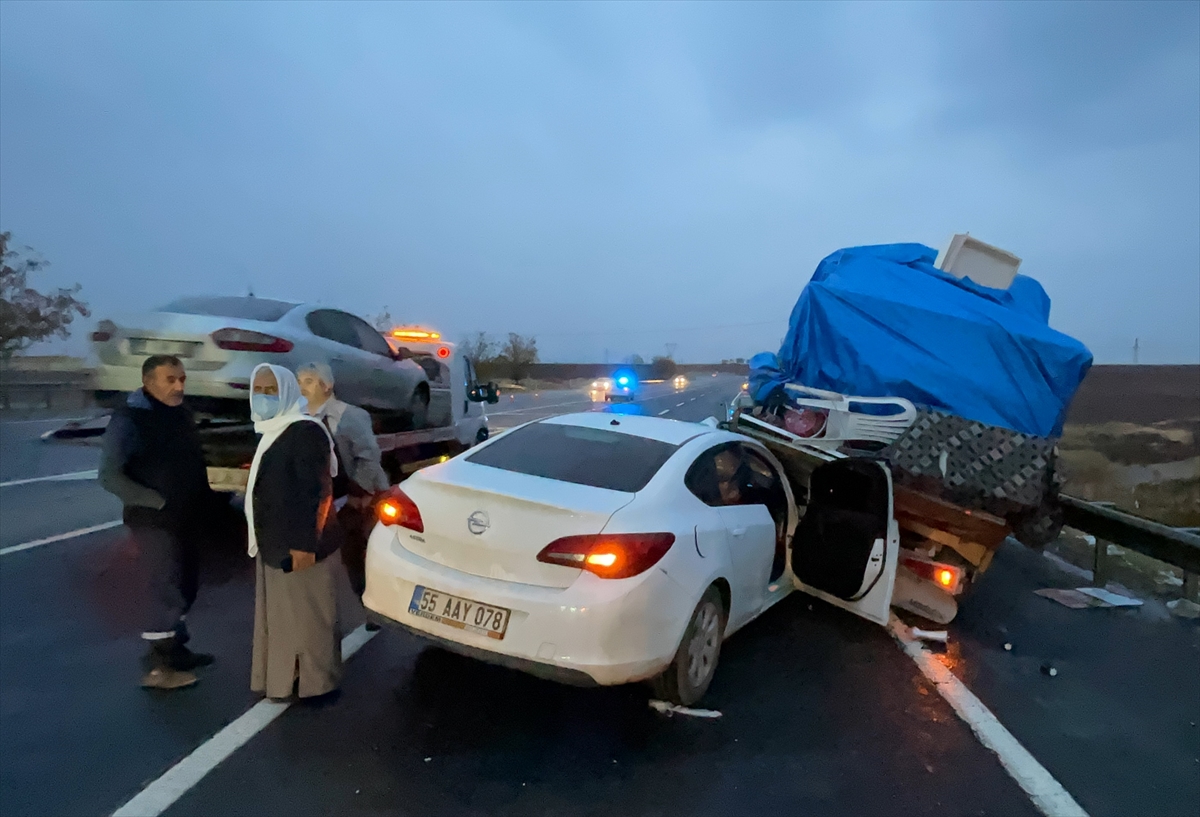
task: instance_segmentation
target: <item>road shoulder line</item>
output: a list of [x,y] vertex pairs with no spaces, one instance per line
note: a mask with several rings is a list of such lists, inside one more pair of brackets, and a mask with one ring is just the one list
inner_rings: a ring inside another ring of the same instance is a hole
[[0,482],[0,488],[45,482],[89,480],[98,479],[98,470],[89,470],[46,476],[21,479]]
[[1029,796],[1037,809],[1047,817],[1089,817],[1084,810],[1066,790],[961,681],[910,635],[906,626],[893,614],[888,629],[906,654],[915,662],[922,673],[935,687],[941,696],[970,727],[981,743],[995,754],[1006,771]]
[[[291,706],[292,702],[274,702],[264,698],[222,729],[145,787],[136,795],[113,812],[113,817],[158,817],[238,749],[273,722]],[[343,661],[348,660],[378,633],[367,631],[364,624],[345,636],[342,641]]]
[[0,557],[19,552],[73,538],[90,534],[117,527],[123,524],[122,520],[116,520],[96,525],[16,545],[0,548]]

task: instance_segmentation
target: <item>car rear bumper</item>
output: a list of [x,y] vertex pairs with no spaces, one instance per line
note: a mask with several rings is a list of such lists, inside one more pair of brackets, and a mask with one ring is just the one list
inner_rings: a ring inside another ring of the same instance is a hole
[[[695,602],[663,570],[656,569],[627,580],[605,580],[584,571],[569,588],[543,587],[476,576],[437,564],[402,547],[395,529],[379,525],[371,536],[366,565],[367,584],[363,602],[380,623],[392,624],[473,658],[573,684],[581,684],[580,675],[601,686],[641,681],[660,673],[672,661]],[[417,585],[485,604],[506,608],[512,611],[504,638],[498,640],[409,614],[408,607]]]
[[594,687],[600,685],[589,675],[581,671],[485,650],[447,639],[425,631],[415,629],[407,624],[371,610],[367,608],[366,615],[367,620],[381,626],[404,632],[430,644],[479,661],[513,669],[544,679],[575,686],[586,687]]
[[[184,360],[184,369],[187,375],[186,394],[190,396],[224,399],[238,399],[247,401],[250,390],[249,380],[253,370],[253,366],[225,366],[215,371],[199,371],[188,366],[189,361]],[[94,382],[96,391],[130,393],[142,387],[140,365],[128,366],[101,364],[96,368]]]

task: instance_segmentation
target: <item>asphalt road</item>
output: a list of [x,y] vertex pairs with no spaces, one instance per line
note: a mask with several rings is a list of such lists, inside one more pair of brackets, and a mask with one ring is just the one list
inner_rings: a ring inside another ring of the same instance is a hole
[[[167,814],[1038,814],[1032,801],[884,629],[796,594],[729,641],[705,705],[724,713],[718,720],[662,716],[648,709],[645,687],[580,690],[462,659],[396,633],[381,632],[349,662],[342,699],[328,708],[291,707],[176,801]],[[0,814],[109,814],[257,702],[248,689],[252,591],[249,570],[223,586],[204,589],[190,620],[196,645],[219,656],[195,688],[167,696],[138,689],[138,569],[117,527],[0,555]],[[1173,619],[1153,601],[1136,610],[1070,610],[1033,594],[1034,588],[1082,583],[1043,557],[1018,546],[1005,547],[952,626],[943,662],[1090,815],[1197,815],[1200,807],[1200,627]],[[30,482],[0,487],[0,550],[112,521],[120,509],[92,480]],[[96,446],[41,444],[36,436],[51,423],[0,424],[0,483],[95,469]],[[695,379],[681,394],[666,385],[648,385],[636,405],[615,408],[691,421],[719,415],[740,382],[724,377]],[[569,391],[513,395],[489,412],[498,430],[556,412],[608,409]]]

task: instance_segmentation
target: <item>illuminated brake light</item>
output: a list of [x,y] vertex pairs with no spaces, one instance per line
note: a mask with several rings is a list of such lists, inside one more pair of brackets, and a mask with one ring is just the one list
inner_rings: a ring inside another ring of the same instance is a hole
[[643,573],[661,560],[674,543],[676,537],[670,533],[644,533],[640,534],[606,534],[569,536],[558,539],[546,546],[537,556],[538,561],[586,570],[602,578],[609,579],[628,578]]
[[438,358],[443,359],[449,358],[451,353],[448,347],[443,346],[438,348],[436,354]]
[[293,343],[285,339],[254,331],[232,328],[225,328],[212,333],[211,338],[217,347],[224,350],[275,353],[284,353],[289,352],[295,347]]
[[939,584],[948,588],[954,584],[955,578],[953,571],[942,569],[936,572],[936,578]]
[[389,526],[399,526],[420,533],[424,532],[423,521],[419,510],[413,500],[397,487],[393,487],[386,498],[379,502],[376,509],[377,517],[382,524]]

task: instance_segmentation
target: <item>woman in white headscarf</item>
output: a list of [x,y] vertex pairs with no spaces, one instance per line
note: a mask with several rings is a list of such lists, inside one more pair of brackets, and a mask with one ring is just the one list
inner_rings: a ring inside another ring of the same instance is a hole
[[245,505],[250,555],[256,558],[256,590],[251,689],[273,699],[311,698],[336,692],[342,673],[340,622],[338,618],[335,562],[327,557],[339,550],[340,533],[332,507],[332,480],[337,468],[332,441],[323,425],[305,414],[305,405],[295,376],[285,368],[264,363],[255,368],[252,379],[251,414],[261,438],[250,469]]

